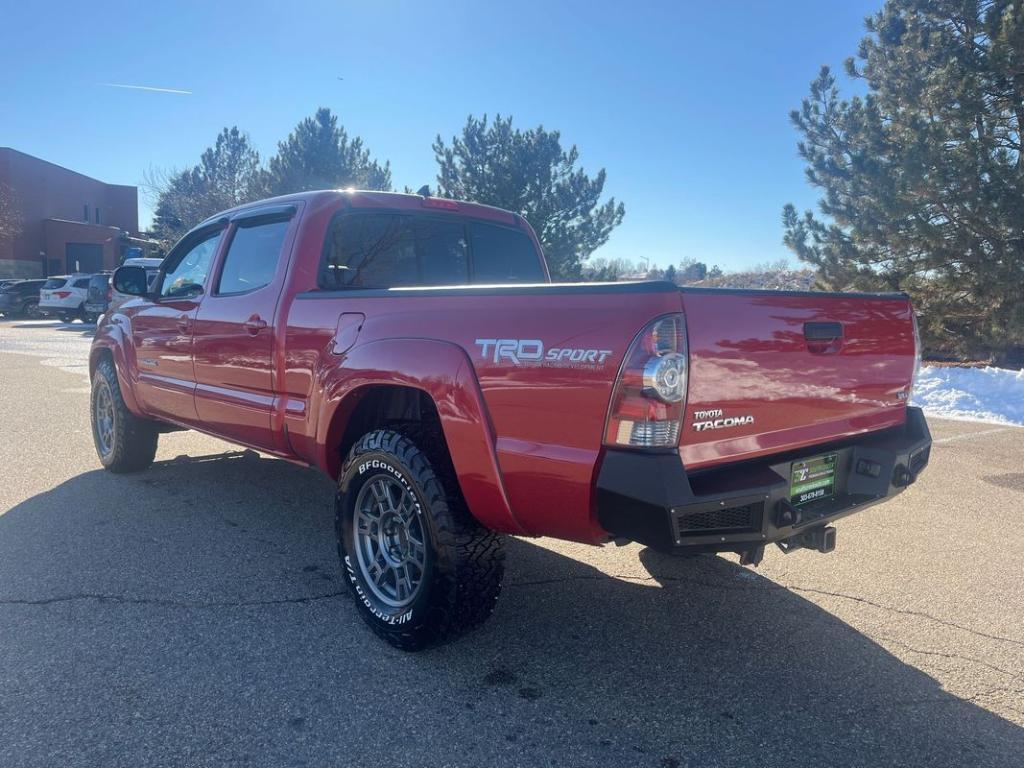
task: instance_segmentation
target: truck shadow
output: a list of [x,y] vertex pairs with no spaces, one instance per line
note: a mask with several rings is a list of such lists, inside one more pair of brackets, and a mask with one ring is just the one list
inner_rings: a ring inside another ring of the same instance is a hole
[[554,552],[551,543],[510,539],[507,583],[496,614],[485,627],[453,644],[412,656],[385,647],[362,625],[341,581],[333,542],[332,484],[312,471],[245,451],[159,462],[143,474],[125,476],[89,471],[17,505],[0,517],[0,687],[0,741],[14,749],[45,742],[51,759],[129,764],[177,762],[186,751],[197,762],[273,764],[560,765],[1014,765],[1024,749],[1024,729],[946,691],[936,681],[813,603],[722,557],[674,558],[639,549],[642,568],[619,577],[605,573],[634,555],[557,545],[579,558]]

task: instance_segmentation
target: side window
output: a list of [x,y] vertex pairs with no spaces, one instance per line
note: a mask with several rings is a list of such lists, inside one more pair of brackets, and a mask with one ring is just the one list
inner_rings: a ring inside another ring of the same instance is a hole
[[318,281],[320,287],[326,289],[353,287],[390,287],[465,284],[468,280],[468,261],[463,222],[456,219],[450,221],[399,214],[347,214],[336,219],[328,235]]
[[223,233],[222,229],[191,246],[178,257],[171,257],[164,274],[159,296],[166,298],[192,296],[202,289],[205,284],[212,260]]
[[321,287],[331,289],[350,287],[386,287],[415,285],[417,280],[416,258],[409,217],[395,214],[351,214],[336,219],[328,236],[319,281]]
[[544,282],[545,278],[537,251],[531,239],[522,230],[479,222],[469,222],[469,228],[473,266],[473,282],[485,284],[492,283]]
[[217,295],[228,295],[248,292],[267,285],[272,281],[276,272],[289,222],[287,219],[246,226],[239,226],[236,230],[224,259],[216,290]]

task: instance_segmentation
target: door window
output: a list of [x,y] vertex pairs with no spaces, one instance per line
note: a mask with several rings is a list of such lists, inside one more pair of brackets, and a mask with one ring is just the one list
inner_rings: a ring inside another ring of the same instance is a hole
[[268,285],[273,279],[276,272],[289,222],[289,220],[270,222],[238,227],[230,243],[220,274],[216,291],[217,295],[227,295],[245,293]]
[[191,297],[201,293],[205,285],[212,261],[224,230],[218,230],[190,246],[186,246],[181,255],[168,257],[169,262],[163,277],[160,293],[161,298],[172,298]]

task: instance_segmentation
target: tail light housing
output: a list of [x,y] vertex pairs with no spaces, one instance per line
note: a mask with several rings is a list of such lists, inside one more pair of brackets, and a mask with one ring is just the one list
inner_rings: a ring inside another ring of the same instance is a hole
[[688,368],[685,321],[683,314],[673,314],[660,317],[645,327],[632,343],[624,359],[614,386],[605,433],[605,443],[609,445],[642,448],[675,447],[678,443],[687,392]]
[[912,396],[916,388],[922,365],[922,345],[916,311],[911,311],[915,352],[914,365],[910,387],[909,395]]
[[109,304],[112,300],[113,296],[113,291],[112,286],[108,284],[106,295],[106,300]]
[[71,295],[71,291],[56,291],[53,295],[58,299],[62,300],[65,299]]

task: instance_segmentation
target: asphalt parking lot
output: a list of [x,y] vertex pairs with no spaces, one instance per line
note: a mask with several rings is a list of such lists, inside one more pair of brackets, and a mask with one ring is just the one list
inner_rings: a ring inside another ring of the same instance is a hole
[[452,645],[411,656],[382,645],[361,623],[340,579],[332,529],[332,483],[311,471],[189,432],[165,435],[154,468],[134,476],[114,476],[99,469],[88,428],[87,326],[0,320],[0,766],[292,765],[469,766],[1021,766],[1024,753],[1024,428],[932,420],[935,447],[929,472],[900,498],[839,523],[838,548],[832,555],[771,551],[757,570],[739,566],[734,557],[669,558],[637,546],[592,548],[550,540],[510,540],[508,578],[496,613],[484,628]]

